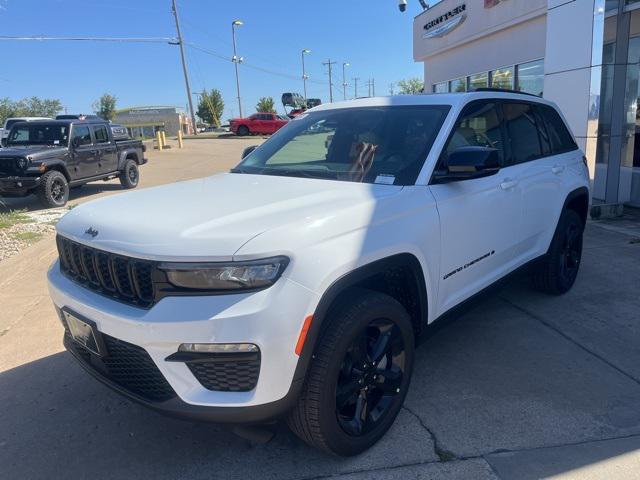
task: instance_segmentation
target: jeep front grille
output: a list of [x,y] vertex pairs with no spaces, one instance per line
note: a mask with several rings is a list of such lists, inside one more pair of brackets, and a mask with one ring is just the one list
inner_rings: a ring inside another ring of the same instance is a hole
[[60,260],[61,270],[67,277],[91,290],[118,300],[122,302],[145,308],[151,307],[155,298],[155,291],[153,279],[153,273],[155,269],[155,263],[150,261],[135,259],[91,248],[58,235],[56,239]]

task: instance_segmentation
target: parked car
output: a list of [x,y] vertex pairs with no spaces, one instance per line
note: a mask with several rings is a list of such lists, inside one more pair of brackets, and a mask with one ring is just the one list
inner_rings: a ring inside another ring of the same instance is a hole
[[44,117],[10,117],[12,118],[7,118],[4,124],[4,127],[0,135],[0,145],[6,146],[6,140],[9,134],[11,128],[15,123],[22,122],[26,122],[40,120],[50,120],[50,118]]
[[105,198],[73,208],[57,225],[59,258],[48,272],[50,293],[65,330],[64,345],[89,373],[127,397],[167,414],[227,423],[258,422],[285,417],[292,430],[308,444],[341,455],[354,455],[373,445],[390,428],[402,406],[414,369],[416,339],[447,312],[517,269],[528,266],[538,290],[560,295],[572,288],[580,266],[583,234],[589,201],[589,177],[583,155],[554,104],[526,94],[486,91],[469,93],[369,98],[338,106],[324,105],[291,123],[260,146],[247,149],[240,164],[229,173]]
[[145,148],[141,141],[120,136],[115,138],[110,125],[102,120],[43,120],[13,124],[7,140],[7,146],[0,154],[0,197],[25,196],[34,192],[46,207],[60,207],[67,203],[70,187],[76,187],[92,181],[119,178],[123,188],[136,188],[139,180],[139,166],[147,162],[144,156]]
[[232,119],[230,122],[230,131],[239,136],[245,136],[253,134],[272,134],[287,124],[289,119],[280,115],[269,113],[256,113],[247,118],[242,118]]

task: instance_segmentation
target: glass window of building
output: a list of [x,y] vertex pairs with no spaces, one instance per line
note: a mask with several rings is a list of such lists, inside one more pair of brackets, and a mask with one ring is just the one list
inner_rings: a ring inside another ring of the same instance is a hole
[[480,88],[485,88],[489,86],[489,76],[487,72],[469,76],[469,90],[474,90]]
[[544,83],[544,61],[542,60],[535,61],[523,64],[517,66],[517,90],[535,95],[542,96]]
[[466,78],[461,78],[450,81],[450,92],[465,92],[466,90]]
[[449,91],[448,88],[448,82],[441,82],[443,83],[438,83],[434,85],[434,93],[446,93]]
[[493,88],[508,89],[514,89],[514,67],[504,67],[491,72],[491,85]]

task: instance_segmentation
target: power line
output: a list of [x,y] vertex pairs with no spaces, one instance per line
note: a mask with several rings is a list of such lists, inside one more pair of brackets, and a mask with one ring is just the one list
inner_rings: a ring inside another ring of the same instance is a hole
[[62,37],[40,36],[12,36],[0,35],[0,41],[82,41],[105,42],[136,43],[154,43],[177,44],[177,39],[169,37],[85,37]]

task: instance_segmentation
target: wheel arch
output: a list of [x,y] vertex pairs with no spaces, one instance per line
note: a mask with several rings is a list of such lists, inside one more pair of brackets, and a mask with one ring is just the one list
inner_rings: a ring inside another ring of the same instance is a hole
[[562,210],[563,211],[567,209],[576,211],[582,220],[583,225],[586,225],[586,222],[589,210],[589,192],[588,188],[583,186],[571,191],[567,196],[564,202]]
[[55,163],[48,164],[46,167],[46,171],[57,171],[61,173],[66,178],[67,182],[71,182],[71,177],[64,163],[62,162],[53,162]]
[[366,288],[390,295],[400,302],[408,311],[411,316],[416,337],[426,328],[428,321],[428,297],[424,271],[417,257],[411,253],[400,253],[374,261],[353,270],[336,279],[324,292],[313,314],[313,318],[307,336],[294,376],[294,382],[302,380],[305,376],[319,339],[326,324],[325,320],[332,311],[348,298],[348,291],[354,288]]
[[138,165],[140,164],[140,160],[136,151],[132,150],[126,150],[122,152],[121,151],[120,158],[118,164],[118,170],[122,170],[127,160],[134,160]]

